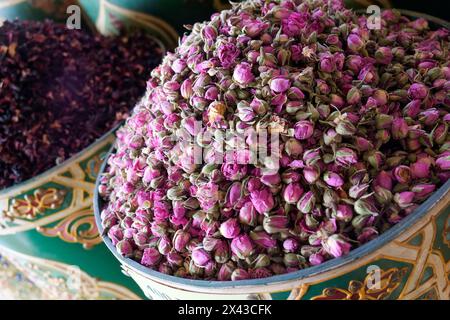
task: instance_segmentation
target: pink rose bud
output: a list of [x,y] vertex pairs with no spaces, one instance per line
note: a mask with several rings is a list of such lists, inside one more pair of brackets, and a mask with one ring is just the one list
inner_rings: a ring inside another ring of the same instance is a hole
[[308,166],[304,168],[303,169],[303,175],[306,181],[311,184],[317,181],[317,180],[320,176],[320,169],[316,166],[312,165],[314,166]]
[[260,180],[263,184],[269,187],[275,187],[279,186],[281,182],[281,178],[279,174],[277,172],[276,174],[268,175],[263,175]]
[[336,65],[332,54],[328,53],[323,53],[319,54],[319,65],[320,71],[327,73],[331,73],[336,69]]
[[283,192],[283,199],[288,203],[292,204],[296,204],[300,198],[304,191],[300,184],[296,183],[291,183],[286,186]]
[[414,192],[408,191],[403,191],[405,192],[396,193],[394,196],[394,200],[401,208],[405,208],[411,205],[413,200],[414,200],[415,194]]
[[146,249],[145,248],[141,259],[141,264],[148,267],[151,267],[155,265],[159,262],[161,258],[161,254],[159,252],[156,248],[151,247]]
[[339,204],[337,207],[335,215],[336,219],[340,221],[349,222],[353,217],[353,210],[351,206],[346,204]]
[[332,187],[339,188],[343,186],[344,182],[343,178],[338,174],[331,171],[326,171],[323,177],[325,183]]
[[301,120],[294,125],[294,135],[296,139],[300,140],[304,140],[308,139],[313,135],[314,129],[314,125],[311,121],[305,120]]
[[420,179],[429,177],[430,173],[430,163],[429,163],[425,161],[420,161],[420,160],[410,165],[412,179]]
[[324,258],[321,254],[317,253],[314,253],[309,256],[309,261],[312,266],[318,265],[324,262],[325,259]]
[[448,153],[441,156],[436,160],[436,164],[439,168],[441,170],[445,171],[450,170],[450,153]]
[[390,129],[392,125],[393,119],[394,118],[390,115],[384,114],[377,114],[375,117],[376,128],[379,129]]
[[335,159],[337,163],[343,166],[350,166],[358,162],[358,156],[357,158],[356,152],[349,148],[345,147],[344,147],[337,150],[335,155]]
[[136,245],[140,247],[146,245],[148,241],[148,236],[143,232],[138,232],[133,235],[133,239]]
[[231,275],[231,280],[234,281],[250,279],[250,274],[245,270],[241,268],[238,268],[233,271]]
[[375,58],[378,63],[387,65],[390,64],[393,58],[393,54],[392,53],[391,48],[387,47],[379,47],[375,53]]
[[432,126],[436,124],[440,117],[439,110],[438,110],[435,108],[431,108],[424,111],[422,111],[419,115],[419,121],[423,123],[428,126]]
[[298,241],[292,238],[287,238],[283,243],[283,247],[286,252],[295,252],[298,250],[299,246]]
[[313,149],[311,150],[306,150],[303,155],[303,159],[304,163],[308,166],[314,165],[315,163],[321,159],[320,149]]
[[[446,123],[444,123],[437,126],[433,133],[433,139],[436,143],[440,144],[444,144],[446,141],[448,134],[448,124]],[[450,116],[450,112],[448,115]]]
[[277,243],[278,242],[269,235],[269,234],[264,231],[250,231],[250,236],[254,243],[258,244],[257,245],[262,247],[268,249],[275,247]]
[[408,90],[408,92],[409,96],[413,99],[421,99],[419,100],[425,99],[428,95],[429,91],[427,87],[423,84],[419,83],[413,83]]
[[186,251],[188,242],[189,242],[191,237],[189,233],[183,230],[180,229],[176,231],[173,238],[173,246],[176,251],[181,252],[182,252]]
[[219,241],[215,248],[214,253],[214,258],[217,263],[226,263],[230,258],[230,249],[227,242],[222,240],[223,241]]
[[345,241],[340,235],[336,234],[329,236],[323,244],[323,246],[324,250],[332,256],[336,258],[348,254],[351,248],[351,244]]
[[235,67],[233,74],[233,80],[237,82],[238,84],[243,85],[247,85],[254,81],[255,78],[252,72],[252,68],[250,64],[248,63],[242,62]]
[[297,140],[293,138],[291,138],[285,142],[285,150],[288,155],[293,157],[297,157],[303,152],[303,148],[301,143]]
[[251,255],[254,249],[254,247],[251,238],[247,235],[242,235],[233,239],[231,243],[231,249],[232,253],[238,257],[240,259],[244,259]]
[[355,146],[356,146],[358,150],[363,152],[373,148],[374,147],[372,143],[368,140],[364,138],[360,137],[355,137]]
[[356,132],[356,128],[350,121],[344,120],[340,120],[335,129],[338,134],[344,136],[353,136]]
[[347,45],[349,49],[355,52],[357,52],[363,48],[364,47],[364,43],[363,41],[358,35],[354,34],[350,34],[347,38]]
[[246,202],[239,212],[239,222],[245,225],[254,226],[256,225],[257,221],[257,217],[258,215],[256,211],[251,202]]
[[161,237],[158,244],[158,248],[159,252],[163,255],[165,255],[170,252],[172,248],[171,246],[170,239],[166,236],[162,237]]
[[303,213],[307,213],[311,212],[315,205],[316,199],[316,198],[313,192],[312,191],[308,191],[308,192],[304,194],[297,204],[297,208]]
[[392,198],[392,194],[389,190],[382,187],[378,185],[375,185],[373,188],[375,197],[380,204],[387,204],[391,202]]
[[369,151],[367,154],[367,160],[372,167],[378,170],[382,165],[384,162],[384,154],[379,151]]
[[398,140],[406,138],[408,135],[409,128],[407,122],[402,118],[395,118],[392,123],[392,129],[391,127],[392,135],[393,139]]
[[236,218],[230,218],[221,224],[219,228],[220,233],[226,238],[229,239],[233,239],[237,237],[239,235],[240,231],[240,227],[238,222]]
[[432,184],[418,184],[414,186],[413,186],[411,190],[411,191],[415,193],[415,199],[420,200],[424,199],[430,195],[431,193],[435,191],[436,187],[436,185]]
[[336,94],[331,94],[330,97],[330,104],[335,107],[339,109],[343,108],[345,104],[344,98]]
[[231,276],[235,268],[232,262],[221,265],[221,266],[218,273],[218,277],[217,275],[219,281],[227,281],[231,280]]
[[260,190],[256,190],[250,193],[250,198],[253,205],[257,211],[261,214],[268,212],[274,207],[275,203],[272,194],[269,189],[264,189]]
[[354,204],[354,209],[357,214],[364,216],[364,215],[368,215],[377,216],[378,212],[376,208],[368,199],[361,198],[357,200],[356,200]]
[[421,106],[421,100],[417,99],[415,99],[408,103],[403,109],[403,113],[405,116],[413,118],[413,119],[417,117],[417,116],[420,112]]
[[182,256],[176,252],[169,252],[166,256],[167,262],[171,265],[176,266],[180,266],[182,265],[184,260]]
[[201,247],[197,247],[192,251],[192,255],[191,255],[195,265],[198,267],[203,267],[207,265],[210,262],[211,258],[208,252]]
[[263,222],[263,226],[264,230],[271,234],[282,232],[286,231],[287,229],[288,223],[289,221],[287,217],[283,215],[275,215],[271,216],[268,216],[264,217]]
[[365,243],[377,237],[378,236],[378,232],[375,228],[371,227],[367,227],[362,230],[362,231],[358,236],[357,240],[361,243]]
[[375,184],[380,186],[388,190],[392,190],[393,184],[392,179],[390,174],[383,170],[379,172],[375,179]]
[[132,255],[133,251],[132,245],[131,244],[129,240],[119,240],[116,245],[116,249],[118,253],[125,257],[129,257]]
[[280,76],[273,78],[269,81],[270,89],[276,93],[281,93],[286,91],[290,88],[291,82],[290,84],[290,80],[285,77],[281,76]]
[[400,183],[403,184],[407,184],[410,182],[411,178],[411,171],[409,167],[404,165],[399,165],[401,166],[396,167],[393,171],[394,178]]
[[349,105],[353,105],[358,104],[361,100],[361,93],[359,89],[355,87],[353,87],[348,91],[347,96],[347,102]]
[[119,225],[115,225],[111,227],[108,232],[108,236],[111,240],[113,245],[116,245],[119,241],[123,239],[124,235],[123,236],[123,232]]
[[370,186],[368,185],[370,184],[359,184],[352,186],[349,190],[349,196],[354,199],[357,199],[366,194],[366,193]]

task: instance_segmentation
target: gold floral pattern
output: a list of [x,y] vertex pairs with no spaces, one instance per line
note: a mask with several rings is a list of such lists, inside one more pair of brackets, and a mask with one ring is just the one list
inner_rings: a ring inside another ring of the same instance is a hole
[[368,284],[372,281],[375,271],[373,271],[366,276],[364,283],[356,280],[349,281],[348,289],[334,288],[327,288],[323,290],[322,295],[317,296],[312,298],[312,300],[380,300],[389,298],[390,294],[401,284],[403,276],[406,274],[407,269],[405,268],[400,269],[396,268],[391,268],[385,271],[381,269],[380,282],[380,286],[372,286]]
[[62,220],[54,227],[38,227],[37,230],[45,236],[58,237],[62,240],[71,243],[81,243],[85,249],[88,249],[102,242],[102,241],[95,223],[95,219],[93,214],[92,209],[86,209],[74,213]]
[[64,201],[66,193],[66,190],[61,190],[54,188],[42,189],[44,188],[38,188],[30,195],[25,195],[23,199],[14,198],[11,202],[11,209],[5,215],[11,218],[25,218],[31,220],[35,218],[39,215],[44,214],[46,210],[51,209],[56,209],[60,207]]

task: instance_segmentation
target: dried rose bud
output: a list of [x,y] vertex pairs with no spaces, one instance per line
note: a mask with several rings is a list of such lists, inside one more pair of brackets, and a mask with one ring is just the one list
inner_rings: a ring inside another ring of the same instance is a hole
[[283,243],[283,247],[286,252],[295,252],[298,250],[299,246],[298,241],[292,238],[287,238]]
[[348,254],[351,248],[351,244],[344,240],[340,235],[336,234],[329,236],[324,242],[323,240],[323,247],[325,251],[331,255],[336,258]]
[[353,217],[353,210],[351,206],[346,204],[339,204],[337,207],[335,214],[335,218],[340,221],[347,222],[351,221]]
[[247,235],[242,235],[233,239],[230,246],[232,253],[241,259],[244,259],[251,255],[254,249],[254,247],[251,238]]
[[432,184],[416,184],[418,185],[414,185],[411,189],[411,191],[415,193],[415,199],[418,200],[422,200],[428,197],[431,193],[435,191],[436,187],[436,185]]
[[393,117],[391,115],[383,114],[377,114],[375,118],[376,126],[377,129],[390,129],[393,121]]
[[309,166],[313,165],[318,161],[321,159],[320,151],[318,149],[314,149],[310,150],[304,151],[303,160],[307,166]]
[[447,154],[442,156],[441,156],[436,160],[436,164],[439,168],[441,170],[445,171],[450,170],[450,153]]
[[264,217],[263,222],[263,226],[264,230],[271,234],[287,231],[288,219],[286,216],[279,215],[275,215],[273,216]]
[[403,113],[404,115],[415,119],[420,112],[421,104],[421,100],[417,99],[415,99],[408,103],[403,109]]
[[355,137],[355,145],[359,151],[365,151],[370,150],[374,148],[373,144],[368,140],[364,138],[360,137]]
[[182,256],[176,252],[169,252],[166,256],[167,261],[170,265],[175,266],[182,266],[184,260]]
[[305,179],[308,183],[312,184],[317,181],[317,180],[320,176],[320,169],[317,167],[319,166],[311,165],[313,166],[308,166],[304,168],[303,169],[303,175]]
[[314,129],[314,124],[310,121],[306,120],[302,120],[298,122],[297,122],[294,127],[294,135],[296,139],[300,140],[304,140],[308,139],[313,135]]
[[235,268],[234,264],[231,262],[227,262],[229,263],[222,264],[220,268],[217,276],[219,281],[226,281],[231,280],[231,276]]
[[359,184],[352,186],[349,190],[349,196],[354,199],[358,199],[364,195],[365,195],[370,186],[368,185],[370,184]]
[[287,91],[290,87],[291,84],[289,79],[285,77],[281,76],[273,78],[269,81],[270,89],[276,93],[281,93]]
[[250,277],[249,273],[245,270],[241,268],[238,268],[233,271],[231,275],[231,279],[232,281],[245,280],[250,278]]
[[343,166],[349,166],[354,164],[358,162],[358,158],[356,154],[352,149],[345,147],[338,149],[335,154],[335,158],[336,162]]
[[364,228],[358,236],[357,240],[361,243],[365,243],[377,237],[379,233],[378,232],[375,228],[371,227],[366,227],[368,228]]
[[[281,178],[279,174],[277,173],[275,174],[267,175],[263,175],[260,180],[262,183],[269,187],[275,187],[279,186],[281,182]],[[255,189],[252,190],[256,190],[256,187]],[[251,190],[250,190],[251,192],[253,191]],[[258,187],[257,189],[259,189]]]
[[364,43],[363,41],[358,35],[354,34],[350,34],[347,38],[347,45],[349,49],[355,52],[357,52],[363,48],[364,47]]
[[376,216],[379,214],[378,213],[376,209],[373,204],[372,204],[366,199],[361,198],[357,200],[356,200],[354,204],[354,209],[357,214],[362,215],[371,215]]
[[410,165],[410,169],[412,178],[416,179],[420,179],[429,177],[430,173],[430,163],[429,163],[425,161],[420,161],[420,160]]
[[413,99],[425,99],[428,95],[429,91],[427,87],[423,84],[419,83],[413,83],[408,90],[408,95]]
[[175,232],[173,239],[173,246],[175,250],[179,252],[183,252],[186,251],[188,242],[190,241],[191,237],[189,233],[185,231],[180,229]]
[[119,240],[116,245],[116,249],[118,253],[125,257],[129,257],[132,255],[133,251],[132,245],[131,245],[130,241],[126,240]]
[[258,245],[262,247],[267,249],[275,247],[277,243],[278,242],[269,235],[269,234],[264,231],[251,231],[249,235],[253,241],[254,242]]
[[297,204],[297,208],[303,213],[307,213],[311,212],[315,205],[316,199],[316,198],[313,192],[312,191],[308,191],[308,192],[304,194]]
[[354,105],[359,103],[361,100],[361,93],[359,89],[355,87],[353,87],[348,91],[346,99],[348,104],[350,105]]
[[409,167],[404,165],[400,165],[393,170],[393,175],[396,180],[400,183],[403,184],[407,184],[410,182],[411,178],[411,171]]
[[384,156],[381,152],[377,151],[368,151],[366,155],[367,160],[372,167],[378,170],[381,167],[384,162]]
[[119,225],[115,225],[111,227],[108,232],[108,236],[111,240],[113,245],[115,245],[124,238],[123,237],[123,232]]
[[411,205],[413,200],[415,196],[415,193],[410,191],[403,191],[405,192],[396,193],[393,198],[396,203],[402,208],[405,208]]
[[391,127],[392,133],[392,137],[396,140],[405,139],[408,135],[409,128],[407,122],[402,118],[395,118],[392,123],[392,129]]
[[266,254],[260,254],[253,260],[252,265],[255,268],[263,268],[269,266],[271,262],[269,256]]
[[304,192],[304,191],[302,187],[299,183],[290,183],[284,188],[283,195],[283,199],[288,203],[292,204],[296,204]]
[[239,234],[241,230],[238,222],[236,218],[230,218],[224,222],[220,225],[219,230],[222,235],[223,236],[228,239],[232,239],[236,238]]
[[393,54],[392,53],[391,48],[387,47],[379,47],[375,53],[375,58],[378,63],[388,65],[390,64],[393,58]]
[[375,185],[378,185],[388,190],[392,190],[393,184],[392,179],[390,174],[383,170],[379,172],[375,179]]
[[309,261],[312,266],[318,265],[324,262],[325,259],[324,258],[321,254],[317,253],[314,253],[309,256]]
[[201,247],[198,247],[193,250],[191,255],[194,263],[197,267],[202,267],[206,266],[209,263],[211,259],[210,255],[205,249]]
[[247,85],[254,81],[255,78],[253,74],[251,69],[252,69],[250,64],[245,62],[238,64],[235,68],[233,74],[233,80],[242,85]]
[[297,140],[293,138],[292,138],[285,142],[285,150],[288,155],[293,157],[297,157],[303,152],[303,148],[301,143]]
[[440,144],[444,144],[446,141],[448,134],[448,124],[446,123],[442,124],[441,124],[433,130],[432,135],[433,133],[433,139],[436,143]]
[[143,264],[145,266],[151,267],[155,265],[160,261],[161,257],[161,255],[157,249],[151,247],[149,248],[144,249],[143,255],[141,259],[141,264]]
[[328,172],[325,172],[323,178],[325,182],[326,183],[330,186],[332,187],[339,188],[343,186],[344,182],[343,178],[338,174],[334,172],[330,171],[326,171]]
[[261,214],[268,212],[274,207],[275,203],[271,192],[267,189],[263,189],[261,190],[256,190],[251,192],[250,194],[250,198],[253,205],[257,211]]
[[288,253],[284,255],[283,260],[284,264],[288,267],[299,267],[299,266],[302,261],[301,256],[293,253]]
[[351,136],[355,134],[356,133],[356,129],[354,125],[349,121],[344,120],[340,120],[335,129],[337,133],[343,136]]
[[239,222],[245,225],[254,226],[256,225],[257,221],[257,217],[258,215],[251,202],[248,202],[240,209],[239,214]]
[[392,194],[390,190],[384,188],[378,185],[375,185],[373,188],[375,197],[379,203],[383,204],[387,204],[391,202],[392,198]]

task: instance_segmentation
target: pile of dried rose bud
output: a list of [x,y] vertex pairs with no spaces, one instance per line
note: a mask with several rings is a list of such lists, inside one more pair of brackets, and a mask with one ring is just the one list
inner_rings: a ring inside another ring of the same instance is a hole
[[[367,30],[365,19],[344,8],[341,1],[268,1],[258,0],[234,4],[232,9],[212,16],[211,21],[194,25],[175,52],[166,56],[161,65],[153,71],[145,102],[136,107],[132,116],[118,134],[117,149],[108,160],[109,167],[102,177],[99,192],[106,201],[101,216],[105,230],[120,254],[163,273],[194,279],[236,280],[266,277],[302,269],[348,253],[352,249],[373,239],[410,214],[450,176],[449,106],[450,102],[449,31],[444,29],[430,31],[427,20],[419,19],[412,21],[394,11],[383,11],[381,30]],[[213,142],[194,140],[206,153],[205,164],[192,164],[192,145],[184,149],[175,146],[181,141],[192,139],[194,120],[202,120],[204,130],[238,132],[248,127],[276,129],[280,134],[279,157],[280,167],[277,173],[266,174],[272,163],[243,164],[228,156],[223,164],[214,164],[221,155]]]

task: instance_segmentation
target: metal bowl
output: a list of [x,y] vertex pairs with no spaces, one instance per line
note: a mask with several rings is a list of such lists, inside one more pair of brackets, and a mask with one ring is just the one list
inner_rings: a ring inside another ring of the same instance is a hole
[[[136,281],[148,298],[155,299],[310,299],[318,300],[339,299],[347,300],[354,299],[450,299],[450,289],[448,277],[450,270],[450,181],[446,181],[434,194],[418,207],[416,211],[375,239],[353,250],[346,256],[327,261],[320,265],[295,272],[261,279],[233,281],[211,281],[186,279],[164,274],[148,268],[131,259],[122,257],[117,251],[109,238],[103,234],[103,241],[119,261],[124,271]],[[98,179],[94,199],[94,212],[99,231],[104,234],[99,213],[104,204],[97,191],[99,183]],[[405,15],[413,17],[424,17],[437,25],[448,27],[448,23],[440,19],[408,11],[399,10]],[[99,172],[105,172],[106,159]]]

